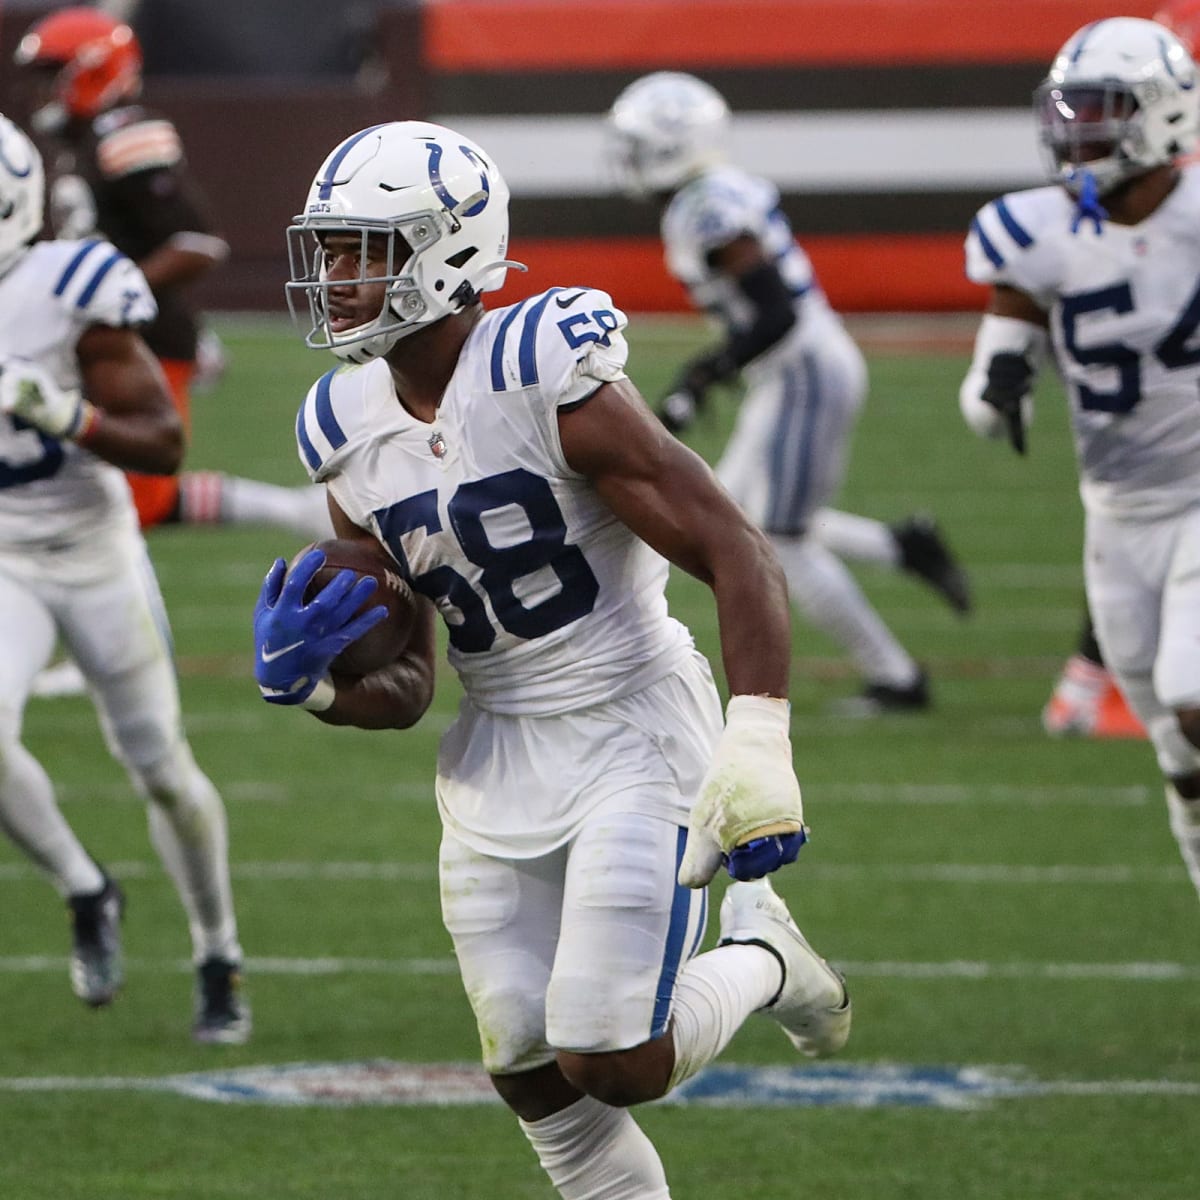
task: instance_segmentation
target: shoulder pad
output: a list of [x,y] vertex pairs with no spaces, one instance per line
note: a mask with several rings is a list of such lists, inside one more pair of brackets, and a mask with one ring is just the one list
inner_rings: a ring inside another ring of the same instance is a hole
[[684,187],[672,201],[664,217],[664,227],[672,240],[687,241],[705,253],[728,244],[744,234],[759,236],[768,215],[778,202],[777,192],[740,172],[725,169],[704,174]]
[[63,305],[88,322],[120,327],[141,325],[153,319],[158,309],[146,280],[136,265],[125,255],[103,239],[94,238],[81,241],[62,241],[47,243],[55,248],[57,260],[50,293]]
[[1069,231],[1070,198],[1058,187],[1042,187],[1008,194],[983,206],[972,221],[966,241],[966,273],[973,282],[986,284],[1005,283],[1027,291],[1043,287],[1047,257],[1056,257],[1055,234]]
[[587,287],[565,288],[555,287],[500,312],[488,353],[491,386],[494,393],[537,388],[554,404],[577,400],[602,384],[623,377],[628,350],[622,332],[628,320],[616,306],[607,292]]
[[326,373],[311,387],[297,414],[296,433],[300,457],[314,482],[323,481],[331,472],[331,465],[356,434],[362,423],[362,369],[340,364]]
[[139,112],[136,120],[123,123],[99,135],[96,147],[96,161],[101,174],[110,179],[120,178],[140,171],[173,167],[183,160],[182,143],[174,126],[169,120]]

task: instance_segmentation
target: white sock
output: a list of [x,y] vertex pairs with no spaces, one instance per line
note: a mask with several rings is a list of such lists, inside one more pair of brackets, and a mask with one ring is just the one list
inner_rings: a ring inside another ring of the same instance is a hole
[[791,598],[813,625],[837,642],[849,655],[867,681],[899,688],[912,686],[919,679],[919,667],[883,622],[841,560],[812,537],[794,538],[772,536],[771,540],[783,565]]
[[280,527],[310,540],[322,540],[333,536],[324,487],[319,485],[286,487],[214,472],[187,472],[180,479],[180,521],[187,524],[261,524]]
[[815,513],[810,523],[810,533],[819,543],[844,560],[869,563],[880,566],[898,568],[901,560],[900,546],[890,527],[882,521],[823,507]]
[[1196,890],[1200,894],[1200,799],[1184,800],[1172,785],[1168,784],[1166,790],[1170,829],[1178,845],[1190,878]]
[[671,1089],[695,1075],[722,1051],[750,1014],[771,1002],[781,984],[779,961],[766,949],[753,945],[730,945],[716,948],[691,960],[678,976],[673,1002],[671,1031],[675,1047],[675,1065],[669,1084]]
[[587,1095],[561,1111],[535,1122],[518,1121],[562,1200],[669,1200],[670,1193],[661,1161],[655,1148],[627,1110],[608,1106]]
[[0,752],[0,827],[27,856],[50,876],[62,896],[95,893],[105,885],[103,876],[66,821],[56,803],[52,784],[43,767],[20,742],[8,741]]
[[190,752],[181,749],[177,766],[170,774],[183,778],[166,786],[148,781],[151,797],[147,813],[151,839],[180,896],[188,918],[196,963],[213,956],[241,962],[229,873],[227,825],[223,803],[214,786],[192,761]]

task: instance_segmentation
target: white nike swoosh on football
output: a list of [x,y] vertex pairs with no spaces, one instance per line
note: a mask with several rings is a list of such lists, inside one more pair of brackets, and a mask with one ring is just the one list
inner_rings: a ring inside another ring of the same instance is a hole
[[274,661],[283,655],[303,645],[303,641],[301,640],[274,651],[270,651],[264,646],[261,651],[261,662],[268,663]]

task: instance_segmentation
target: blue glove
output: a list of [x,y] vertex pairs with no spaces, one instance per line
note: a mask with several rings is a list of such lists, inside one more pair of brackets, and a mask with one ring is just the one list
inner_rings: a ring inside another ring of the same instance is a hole
[[734,880],[745,881],[759,879],[795,861],[801,847],[808,841],[806,832],[802,829],[799,831],[753,839],[736,847],[724,857],[728,873]]
[[289,572],[284,559],[276,559],[264,581],[254,613],[255,676],[265,701],[296,706],[308,699],[340,652],[387,616],[388,609],[381,605],[355,615],[377,586],[375,579],[344,568],[306,605],[303,598],[310,582],[326,560],[323,550],[310,550]]

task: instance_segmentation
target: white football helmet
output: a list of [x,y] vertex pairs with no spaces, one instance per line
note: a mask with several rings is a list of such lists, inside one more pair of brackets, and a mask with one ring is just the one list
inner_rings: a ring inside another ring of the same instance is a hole
[[1040,126],[1041,143],[1050,175],[1078,196],[1090,175],[1101,197],[1128,180],[1187,153],[1194,147],[1200,125],[1200,102],[1196,67],[1187,49],[1173,33],[1155,22],[1136,18],[1115,18],[1094,22],[1077,31],[1058,52],[1048,76],[1035,93],[1035,109]]
[[0,274],[5,273],[38,235],[43,226],[45,185],[43,163],[39,153],[28,136],[7,118],[0,113]]
[[713,87],[692,75],[662,70],[643,77],[628,86],[615,100],[608,115],[610,157],[621,189],[635,198],[671,192],[698,173],[725,160],[730,127],[730,111],[724,99]]
[[[328,156],[313,180],[303,213],[294,218],[288,231],[291,282],[287,285],[289,306],[296,317],[295,295],[306,295],[312,324],[305,340],[308,347],[327,349],[345,360],[362,363],[387,353],[398,340],[473,302],[480,293],[501,287],[508,267],[525,268],[507,260],[509,190],[497,168],[477,144],[452,130],[429,122],[405,121],[372,126],[343,139]],[[329,287],[345,285],[345,281],[328,282],[322,237],[335,233],[361,237],[359,283],[387,283],[386,296],[379,315],[350,329],[335,332],[329,320]],[[367,244],[371,234],[387,235],[387,274],[367,277]]]

